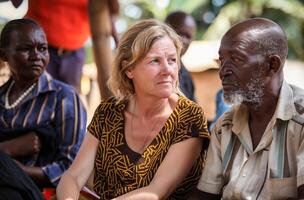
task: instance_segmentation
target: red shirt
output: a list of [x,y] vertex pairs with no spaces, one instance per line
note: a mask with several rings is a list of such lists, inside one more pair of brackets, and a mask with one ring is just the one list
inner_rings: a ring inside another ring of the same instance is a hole
[[28,18],[31,18],[38,22],[43,28],[47,36],[48,42],[52,47],[62,48],[70,50],[74,50],[82,47],[89,36],[90,32],[88,14],[88,0],[29,0],[29,7],[27,15]]

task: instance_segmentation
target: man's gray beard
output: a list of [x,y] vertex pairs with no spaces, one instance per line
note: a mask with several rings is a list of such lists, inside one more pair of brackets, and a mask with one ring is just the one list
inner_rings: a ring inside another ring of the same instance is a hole
[[252,104],[254,104],[257,106],[261,105],[262,98],[264,94],[264,82],[262,79],[261,72],[256,72],[252,77],[244,90],[240,88],[234,91],[224,93],[223,96],[224,101],[228,104],[234,105],[236,104],[240,104],[244,102]]

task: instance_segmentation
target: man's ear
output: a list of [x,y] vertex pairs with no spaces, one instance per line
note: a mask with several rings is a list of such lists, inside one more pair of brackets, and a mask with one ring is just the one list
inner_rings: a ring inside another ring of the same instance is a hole
[[282,62],[281,58],[277,55],[270,55],[268,58],[268,74],[271,76],[282,70]]

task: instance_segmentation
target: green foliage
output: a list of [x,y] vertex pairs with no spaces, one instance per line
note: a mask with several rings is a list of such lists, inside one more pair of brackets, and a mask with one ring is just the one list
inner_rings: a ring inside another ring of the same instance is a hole
[[208,1],[206,0],[175,0],[171,0],[169,6],[167,8],[167,14],[172,11],[177,10],[181,10],[186,12],[191,13],[198,7],[203,6],[201,5],[206,5]]
[[243,20],[247,18],[256,17],[265,17],[273,20],[282,26],[286,33],[288,38],[289,48],[289,58],[299,59],[304,60],[304,43],[303,39],[304,31],[304,4],[297,0],[231,0],[223,6],[211,25],[207,29],[204,35],[204,39],[219,39],[227,30],[231,25],[239,21]]

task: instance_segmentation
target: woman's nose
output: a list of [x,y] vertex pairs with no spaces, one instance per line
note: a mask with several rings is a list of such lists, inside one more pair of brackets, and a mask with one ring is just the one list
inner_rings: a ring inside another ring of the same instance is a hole
[[33,48],[30,53],[30,58],[33,59],[39,59],[40,57],[40,53],[38,49],[37,48]]
[[172,72],[173,70],[173,66],[167,61],[165,61],[162,66],[162,73],[167,74]]

